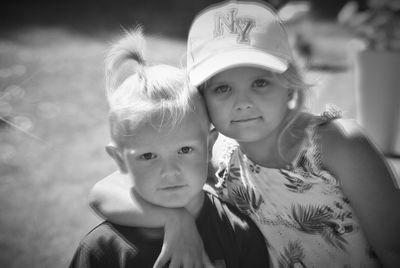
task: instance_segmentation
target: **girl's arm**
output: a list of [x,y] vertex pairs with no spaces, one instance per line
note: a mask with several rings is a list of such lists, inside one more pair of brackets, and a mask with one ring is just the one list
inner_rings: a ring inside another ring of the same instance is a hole
[[156,206],[144,201],[133,189],[132,182],[128,174],[123,174],[117,171],[96,183],[89,194],[89,205],[99,216],[114,223],[127,226],[136,226],[153,228],[162,227],[166,224],[166,222],[175,216],[180,212],[184,212],[184,209],[169,209]]
[[89,204],[94,211],[103,218],[120,225],[149,227],[151,228],[164,227],[164,243],[160,255],[155,263],[154,267],[162,267],[170,260],[170,267],[204,267],[212,267],[207,255],[204,250],[202,240],[197,230],[194,217],[184,208],[171,209],[153,205],[143,200],[133,189],[131,180],[128,175],[122,174],[117,171],[95,184],[90,193],[89,198]]
[[400,267],[400,241],[399,237],[400,215],[400,211],[398,207],[400,203],[400,192],[395,185],[395,175],[382,155],[354,122],[354,121],[339,119],[333,121],[320,129],[321,145],[321,153],[323,164],[339,179],[345,194],[349,199],[358,217],[369,242],[376,252],[384,267]]

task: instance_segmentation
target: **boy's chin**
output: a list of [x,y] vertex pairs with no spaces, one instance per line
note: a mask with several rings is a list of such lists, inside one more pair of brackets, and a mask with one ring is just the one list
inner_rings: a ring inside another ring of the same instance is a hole
[[201,191],[194,195],[184,194],[186,195],[175,196],[171,196],[167,198],[164,198],[160,200],[157,200],[157,202],[150,202],[156,205],[168,208],[186,208],[189,212],[193,211],[197,211],[202,205],[203,203],[203,199],[204,193],[202,189]]
[[182,208],[187,206],[190,202],[191,201],[185,200],[175,199],[177,200],[165,200],[161,202],[157,202],[157,204],[156,205],[169,208]]

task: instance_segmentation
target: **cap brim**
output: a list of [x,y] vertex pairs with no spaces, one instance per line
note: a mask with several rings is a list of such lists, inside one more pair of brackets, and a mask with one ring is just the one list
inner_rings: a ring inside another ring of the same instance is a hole
[[234,51],[229,51],[217,54],[202,61],[198,64],[192,67],[189,71],[189,79],[194,86],[198,86],[216,74],[220,72],[234,67],[245,66],[253,66],[267,69],[278,73],[282,73],[288,69],[288,61],[273,55],[267,54],[264,52],[259,52],[252,50],[246,50],[240,51],[236,50]]

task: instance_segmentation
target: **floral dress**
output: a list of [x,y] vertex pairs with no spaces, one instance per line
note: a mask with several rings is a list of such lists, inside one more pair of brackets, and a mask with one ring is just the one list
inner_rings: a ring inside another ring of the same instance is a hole
[[335,177],[321,165],[318,147],[318,136],[315,131],[318,126],[329,121],[333,117],[321,117],[318,123],[314,122],[307,127],[306,136],[297,156],[289,167],[285,169],[266,168],[256,164],[242,153],[237,144],[227,143],[225,154],[217,172],[219,182],[216,186],[217,192],[222,198],[235,205],[244,213],[248,214],[258,226],[265,236],[269,251],[272,267],[356,267],[380,267],[379,262],[368,243],[347,197],[343,194],[341,186]]

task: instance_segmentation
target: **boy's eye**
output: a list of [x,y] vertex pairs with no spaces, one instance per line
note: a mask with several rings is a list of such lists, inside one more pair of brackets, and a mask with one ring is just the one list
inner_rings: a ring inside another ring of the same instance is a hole
[[141,155],[140,158],[141,159],[146,160],[150,160],[156,158],[156,155],[152,153],[145,153]]
[[186,147],[182,147],[179,151],[178,153],[181,154],[187,154],[193,151],[193,148],[188,146],[184,146]]
[[230,91],[231,89],[230,87],[226,85],[221,85],[223,86],[219,86],[214,89],[214,92],[220,94],[225,93]]
[[253,87],[265,87],[269,85],[271,83],[264,79],[258,79],[253,82]]

